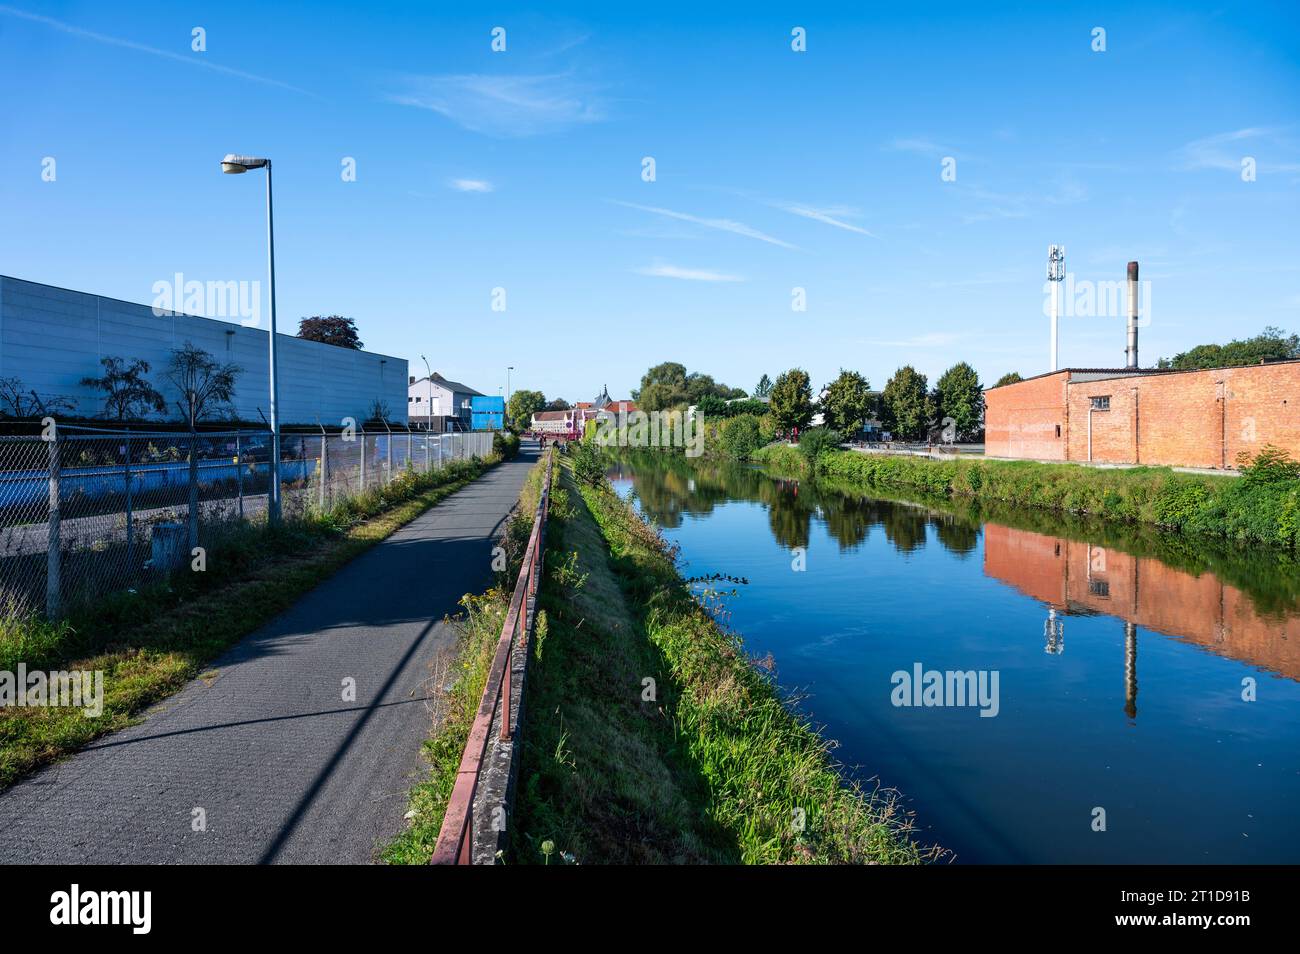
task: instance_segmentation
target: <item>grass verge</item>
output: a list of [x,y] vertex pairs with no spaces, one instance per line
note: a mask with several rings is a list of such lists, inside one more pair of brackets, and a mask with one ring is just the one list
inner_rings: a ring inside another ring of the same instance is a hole
[[104,672],[103,714],[91,719],[78,707],[0,707],[0,789],[102,735],[129,726],[143,709],[180,689],[211,659],[284,609],[356,556],[473,480],[501,459],[495,455],[483,460],[456,461],[430,474],[403,473],[386,486],[363,493],[328,513],[309,516],[273,528],[247,525],[227,529],[208,553],[205,573],[180,573],[165,586],[114,595],[57,624],[34,616],[0,618],[0,671],[14,672],[21,661],[31,671],[48,669]]
[[[465,747],[480,702],[528,540],[545,471],[545,460],[543,456],[526,477],[519,501],[505,525],[501,540],[508,560],[493,587],[481,595],[465,594],[460,602],[466,613],[457,622],[460,632],[455,646],[448,655],[435,661],[430,679],[434,701],[430,735],[422,747],[429,774],[410,791],[409,826],[381,850],[381,859],[388,864],[427,864],[431,858]],[[545,618],[539,612],[535,632],[540,639],[545,633]]]
[[566,459],[561,486],[553,499],[547,572],[541,593],[550,628],[536,644],[527,690],[520,783],[512,832],[512,859],[539,864],[557,857],[582,863],[914,863],[936,855],[915,845],[907,819],[887,790],[865,791],[848,783],[827,742],[807,719],[784,700],[772,677],[747,657],[739,638],[723,630],[678,574],[672,549],[602,480],[595,486],[576,483]]

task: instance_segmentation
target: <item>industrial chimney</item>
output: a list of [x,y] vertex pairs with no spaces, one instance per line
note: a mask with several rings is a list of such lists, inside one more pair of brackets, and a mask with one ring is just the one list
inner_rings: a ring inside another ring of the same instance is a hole
[[1139,283],[1139,263],[1135,261],[1130,261],[1127,266],[1128,284],[1128,299],[1129,303],[1127,333],[1126,367],[1132,369],[1138,368],[1138,305]]

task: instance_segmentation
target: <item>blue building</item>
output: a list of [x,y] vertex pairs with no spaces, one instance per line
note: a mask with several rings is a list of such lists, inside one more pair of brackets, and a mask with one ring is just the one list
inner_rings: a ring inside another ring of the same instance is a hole
[[504,429],[505,399],[500,396],[477,395],[471,398],[472,431],[494,431]]

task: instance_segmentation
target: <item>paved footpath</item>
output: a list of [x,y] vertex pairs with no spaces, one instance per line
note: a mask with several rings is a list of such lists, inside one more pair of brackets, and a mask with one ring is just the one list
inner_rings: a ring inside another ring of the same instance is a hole
[[[151,710],[143,722],[99,741],[0,794],[0,863],[364,863],[374,860],[378,848],[403,828],[409,790],[424,772],[420,749],[430,727],[427,683],[435,656],[455,638],[443,615],[459,612],[457,601],[465,592],[481,592],[491,584],[491,548],[537,454],[526,449],[515,460],[503,463],[370,549],[213,663],[211,670]],[[356,679],[356,702],[342,701],[344,679]],[[191,830],[196,808],[206,812],[206,831]]]

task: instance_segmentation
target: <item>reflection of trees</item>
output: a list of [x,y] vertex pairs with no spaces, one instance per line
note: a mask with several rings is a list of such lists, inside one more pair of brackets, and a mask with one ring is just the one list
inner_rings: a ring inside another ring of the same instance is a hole
[[938,539],[946,549],[961,558],[965,558],[977,548],[979,539],[979,525],[950,514],[934,514],[930,519],[936,529]]
[[842,552],[857,548],[867,539],[871,526],[881,522],[879,510],[865,501],[857,501],[825,494],[822,501],[822,513],[828,531],[836,540]]
[[911,552],[926,544],[928,523],[935,523],[937,538],[946,549],[963,556],[978,547],[979,522],[955,514],[935,514],[922,508],[888,500],[858,497],[829,490],[809,481],[774,478],[753,467],[725,462],[689,462],[680,455],[643,452],[625,454],[617,466],[617,475],[631,478],[643,511],[665,529],[680,527],[684,513],[709,514],[719,503],[735,500],[759,503],[766,509],[771,536],[784,548],[808,547],[813,517],[817,514],[842,551],[858,548],[866,541],[873,525],[883,525],[889,542],[901,552]]
[[782,546],[788,549],[808,546],[813,507],[805,494],[801,496],[798,481],[780,481],[780,493],[767,503],[769,525],[775,539]]
[[926,543],[928,519],[927,512],[916,507],[899,504],[893,504],[884,508],[883,525],[886,537],[900,553],[910,553],[922,548]]

